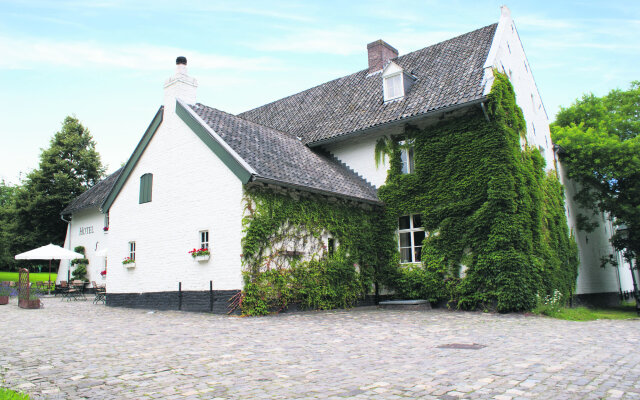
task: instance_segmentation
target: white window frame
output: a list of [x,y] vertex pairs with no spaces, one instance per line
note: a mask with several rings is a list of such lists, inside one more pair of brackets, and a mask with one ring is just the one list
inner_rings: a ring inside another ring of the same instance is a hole
[[[401,159],[402,165],[401,174],[412,174],[415,170],[415,147],[412,142],[408,148],[404,148],[406,147],[401,148]],[[405,141],[400,141],[398,144],[401,146],[406,146],[407,142]]]
[[[398,217],[398,250],[400,253],[401,260],[399,261],[403,264],[416,264],[421,262],[421,260],[415,260],[416,256],[416,249],[418,248],[422,249],[427,236],[424,226],[420,227],[414,227],[414,216],[422,216],[419,214],[409,214]],[[414,241],[414,232],[425,232],[425,236],[421,245],[417,247]],[[408,233],[410,240],[409,239],[410,245],[409,247],[402,247],[401,242],[400,235],[404,233]],[[411,248],[411,261],[402,261],[402,250],[407,248]],[[400,229],[400,218],[409,216],[409,222],[410,224],[408,229]]]
[[128,241],[129,249],[129,258],[134,261],[137,259],[135,258],[136,252],[136,242],[134,241],[130,241],[129,243]]
[[199,248],[210,249],[210,239],[209,230],[204,229],[206,230],[200,230],[199,233],[199,240],[200,244]]
[[[397,72],[384,77],[383,78],[384,102],[389,101],[405,97],[404,96],[404,82],[403,71]],[[399,83],[398,94],[392,97],[388,90],[388,86],[387,82],[396,77],[399,77]]]

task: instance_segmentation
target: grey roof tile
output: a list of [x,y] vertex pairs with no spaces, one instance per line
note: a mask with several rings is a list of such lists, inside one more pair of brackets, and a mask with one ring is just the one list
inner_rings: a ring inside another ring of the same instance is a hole
[[326,83],[238,115],[243,118],[277,130],[290,133],[300,137],[308,144],[334,138],[378,125],[483,98],[483,69],[494,35],[497,23],[394,59],[404,70],[416,76],[417,80],[402,100],[384,103],[381,77],[380,73],[369,75],[367,69]]
[[63,215],[67,215],[85,209],[95,207],[100,207],[115,184],[123,169],[122,167],[101,181],[96,184],[76,198],[60,213]]
[[266,180],[338,196],[378,203],[377,190],[361,177],[334,158],[319,151],[312,150],[291,134],[281,132],[201,104],[197,104],[190,107],[246,162],[256,171],[258,180]]

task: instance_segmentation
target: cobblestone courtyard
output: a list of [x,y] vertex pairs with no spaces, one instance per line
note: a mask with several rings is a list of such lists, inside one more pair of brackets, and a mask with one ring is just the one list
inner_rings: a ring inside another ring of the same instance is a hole
[[[10,305],[0,307],[0,365],[1,385],[30,393],[35,398],[58,399],[193,399],[376,398],[393,399],[404,398],[449,399],[460,398],[495,399],[526,398],[559,399],[640,398],[640,321],[570,322],[532,316],[453,312],[438,310],[426,312],[381,310],[369,308],[330,312],[310,312],[259,318],[245,318],[167,311],[151,313],[145,310],[110,308],[85,302],[65,302],[48,297],[45,310],[21,310],[13,298]],[[454,343],[486,345],[480,349],[458,349],[437,347]]]

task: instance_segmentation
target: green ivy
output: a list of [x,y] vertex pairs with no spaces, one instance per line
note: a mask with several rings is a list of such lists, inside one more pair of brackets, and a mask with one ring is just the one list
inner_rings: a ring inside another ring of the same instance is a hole
[[[350,307],[371,291],[374,281],[383,280],[389,273],[389,260],[395,257],[396,250],[393,235],[394,226],[386,225],[382,207],[363,207],[354,203],[314,196],[302,196],[250,186],[245,192],[246,215],[243,221],[245,235],[242,242],[243,252],[243,273],[245,284],[243,293],[242,310],[245,315],[262,315],[283,309],[293,303],[308,309],[326,309]],[[338,245],[332,253],[326,247],[323,238],[329,234]]]
[[[574,239],[569,236],[564,214],[562,189],[555,174],[544,174],[544,160],[537,149],[520,147],[525,138],[525,123],[521,110],[516,104],[513,88],[505,75],[495,72],[496,77],[487,102],[487,116],[478,106],[463,116],[450,119],[422,130],[408,126],[403,136],[375,148],[388,151],[390,167],[386,183],[377,192],[387,206],[387,224],[396,223],[399,216],[420,212],[428,235],[423,244],[422,264],[409,268],[400,268],[390,275],[389,285],[401,296],[451,302],[461,308],[494,308],[501,312],[533,309],[536,303],[536,294],[552,293],[554,289],[564,293],[572,292],[577,274],[577,250]],[[399,140],[412,141],[414,148],[415,173],[402,175]],[[461,274],[462,263],[467,269]]]

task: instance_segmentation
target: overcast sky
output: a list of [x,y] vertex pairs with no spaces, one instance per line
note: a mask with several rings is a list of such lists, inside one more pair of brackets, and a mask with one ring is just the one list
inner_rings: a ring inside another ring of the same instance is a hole
[[[22,1],[0,0],[0,178],[15,183],[38,164],[40,149],[45,148],[67,114],[77,116],[91,132],[109,172],[115,170],[129,157],[161,103],[163,81],[174,72],[176,55],[187,56],[190,74],[199,80],[198,101],[228,112],[238,113],[367,67],[366,43],[382,38],[398,49],[401,55],[498,21],[502,1],[423,1],[233,1],[167,1],[81,0]],[[551,121],[561,105],[566,106],[586,92],[602,95],[615,88],[628,88],[630,80],[640,80],[640,1],[540,1],[508,1],[509,6]]]

